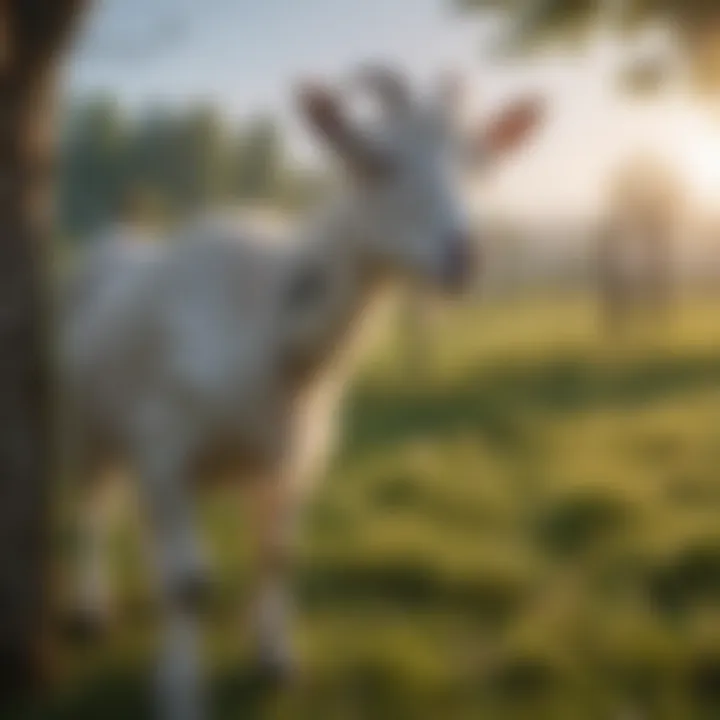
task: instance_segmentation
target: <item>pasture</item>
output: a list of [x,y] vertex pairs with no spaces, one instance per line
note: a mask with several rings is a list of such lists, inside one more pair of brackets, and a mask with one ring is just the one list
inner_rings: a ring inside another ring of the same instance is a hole
[[[644,329],[615,343],[599,334],[595,307],[587,298],[574,297],[527,297],[445,309],[435,328],[427,374],[421,379],[409,377],[397,339],[384,339],[368,356],[347,403],[345,439],[307,516],[296,583],[301,597],[297,638],[307,665],[286,694],[274,695],[248,677],[241,614],[247,564],[241,501],[223,490],[206,500],[202,510],[220,572],[207,622],[208,652],[212,657],[215,717],[308,720],[564,720],[703,720],[720,717],[720,299],[685,298],[669,327]],[[83,647],[61,643],[56,687],[20,720],[116,720],[145,717],[149,707],[147,685],[151,670],[154,610],[137,561],[138,546],[126,528],[121,528],[114,547],[121,597],[112,634],[102,644]],[[68,540],[61,531],[56,542],[59,569]]]

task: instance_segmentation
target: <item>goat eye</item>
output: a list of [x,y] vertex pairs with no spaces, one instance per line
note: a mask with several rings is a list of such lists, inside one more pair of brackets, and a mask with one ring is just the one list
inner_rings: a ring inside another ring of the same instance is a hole
[[300,269],[290,280],[286,295],[286,301],[289,306],[294,309],[303,308],[315,304],[325,296],[327,289],[327,277],[322,268],[315,266],[308,266]]

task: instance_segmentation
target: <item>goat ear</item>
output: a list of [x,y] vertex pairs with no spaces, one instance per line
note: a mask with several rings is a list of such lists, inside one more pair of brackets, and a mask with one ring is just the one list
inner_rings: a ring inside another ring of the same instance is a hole
[[298,91],[298,100],[301,113],[315,132],[347,163],[352,170],[365,175],[385,175],[389,170],[389,161],[380,152],[372,148],[347,118],[344,114],[340,100],[336,94],[328,88],[314,83],[304,83]]
[[484,158],[498,159],[512,152],[528,139],[541,123],[544,115],[545,104],[543,100],[534,96],[520,99],[501,112],[482,129],[476,149]]

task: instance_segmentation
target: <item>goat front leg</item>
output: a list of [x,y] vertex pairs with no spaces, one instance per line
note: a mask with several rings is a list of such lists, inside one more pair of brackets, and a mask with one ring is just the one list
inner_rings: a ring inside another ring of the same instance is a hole
[[163,454],[157,445],[157,451],[144,458],[141,467],[140,480],[147,510],[162,605],[164,627],[161,632],[161,644],[158,671],[158,693],[159,715],[162,720],[202,720],[207,717],[200,664],[201,648],[201,635],[199,617],[207,585],[207,575],[196,533],[189,483],[188,465],[183,458],[172,454]]
[[252,487],[252,541],[254,545],[255,578],[253,594],[251,601],[251,620],[259,670],[265,678],[275,681],[283,681],[294,671],[295,660],[291,638],[291,603],[292,599],[290,583],[299,506],[298,498],[292,487],[282,475],[257,480]]

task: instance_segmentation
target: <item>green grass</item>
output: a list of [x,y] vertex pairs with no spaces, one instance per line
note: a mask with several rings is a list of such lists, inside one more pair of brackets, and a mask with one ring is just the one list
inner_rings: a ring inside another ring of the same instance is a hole
[[[217,718],[282,718],[322,720],[606,719],[637,717],[664,720],[720,718],[720,301],[684,301],[670,327],[643,330],[612,344],[598,332],[592,305],[582,299],[531,299],[442,311],[425,377],[408,379],[397,342],[386,341],[369,357],[349,396],[345,439],[309,512],[296,582],[301,602],[297,636],[307,669],[293,689],[280,697],[264,696],[244,680],[246,641],[237,617],[245,583],[241,513],[222,496],[207,499],[204,516],[218,552],[220,583],[207,627]],[[62,646],[58,685],[26,717],[44,720],[144,717],[155,617],[124,540],[117,551],[124,579],[118,625],[106,645],[84,649]]]

